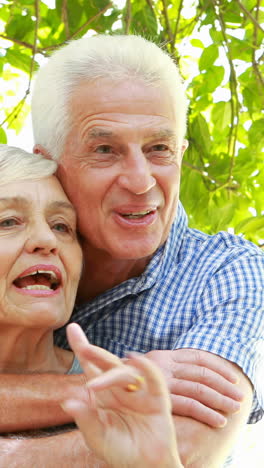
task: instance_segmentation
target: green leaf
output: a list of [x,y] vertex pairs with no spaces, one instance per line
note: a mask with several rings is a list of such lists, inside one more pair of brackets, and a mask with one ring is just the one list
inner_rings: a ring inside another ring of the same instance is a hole
[[205,82],[206,86],[206,89],[208,93],[212,93],[219,86],[220,86],[223,80],[225,71],[223,67],[221,66],[212,66],[207,68],[205,73],[203,74],[203,78]]
[[22,16],[22,18],[21,19],[21,15],[15,15],[11,20],[7,26],[6,31],[7,36],[17,38],[15,39],[21,40],[23,39],[25,35],[34,30],[35,24],[34,22],[29,15]]
[[223,35],[222,31],[218,31],[214,28],[210,28],[210,30],[209,32],[212,39],[214,43],[222,43],[223,39]]
[[149,35],[154,37],[157,33],[157,22],[156,17],[152,10],[148,6],[144,5],[143,8],[135,13],[132,18],[131,25],[130,29],[133,34],[140,34],[144,36]]
[[264,229],[264,216],[256,216],[254,217],[250,217],[240,222],[235,228],[235,233],[238,234],[240,233],[245,234],[254,233],[260,230],[260,229]]
[[212,110],[211,116],[214,124],[221,133],[230,123],[231,117],[231,107],[230,102],[226,102],[220,101],[222,102],[215,103]]
[[231,223],[235,213],[235,208],[236,208],[234,203],[228,203],[218,208],[219,212],[218,211],[217,221],[215,227],[215,231],[223,230],[227,229],[230,224]]
[[264,147],[264,118],[254,121],[249,131],[249,140],[251,144],[254,144],[257,140],[258,144],[262,145],[262,141]]
[[225,23],[237,24],[241,23],[241,12],[239,6],[234,1],[229,4],[229,7],[224,14],[224,19]]
[[190,42],[192,46],[204,49],[204,45],[200,39],[192,39]]
[[9,21],[8,20],[9,14],[9,10],[7,6],[4,5],[0,7],[0,19],[4,21],[5,22]]
[[216,44],[212,44],[207,47],[204,50],[200,58],[199,63],[199,67],[200,71],[205,70],[212,66],[217,58],[218,58],[219,53],[218,50],[218,46],[214,45]]
[[250,10],[254,9],[252,8],[256,6],[256,0],[243,0],[243,4],[248,11],[252,11]]
[[198,114],[193,121],[190,126],[190,127],[192,138],[196,138],[199,149],[200,148],[207,153],[209,153],[211,148],[211,142],[209,130],[208,125],[205,119],[202,115],[203,114]]
[[[27,73],[29,73],[32,59],[28,55],[24,54],[19,50],[15,50],[10,48],[9,50],[8,48],[6,55],[6,59],[12,66],[21,70]],[[38,69],[36,62],[34,62],[34,70]]]
[[6,134],[3,128],[1,126],[0,128],[0,143],[5,144],[7,144],[7,139]]

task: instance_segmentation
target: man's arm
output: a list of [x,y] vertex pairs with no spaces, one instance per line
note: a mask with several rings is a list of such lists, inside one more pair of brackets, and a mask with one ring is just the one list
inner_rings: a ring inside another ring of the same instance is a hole
[[[217,367],[224,365],[224,369],[228,367],[230,371],[238,376],[239,380],[238,388],[241,389],[245,396],[239,413],[227,416],[228,421],[225,427],[221,429],[212,428],[207,425],[190,418],[181,416],[175,416],[176,429],[179,449],[183,464],[188,468],[219,468],[223,462],[234,442],[239,430],[245,423],[250,410],[252,395],[252,391],[250,383],[240,370],[234,365],[217,356],[213,356],[215,362]],[[0,453],[3,453],[5,443],[19,443],[15,452],[15,458],[20,460],[23,455],[27,461],[25,468],[33,468],[34,464],[34,460],[41,458],[46,463],[45,467],[50,468],[67,457],[68,462],[70,466],[82,467],[87,466],[90,468],[97,466],[101,468],[101,465],[93,465],[94,461],[88,462],[90,463],[84,466],[84,446],[78,430],[61,436],[55,436],[43,439],[36,439],[33,441],[10,441],[4,440],[0,446]],[[67,378],[64,376],[56,376],[52,375],[49,383],[54,386],[50,388],[51,396],[56,390],[56,403],[60,400],[63,386],[58,386],[57,378],[60,377],[60,384]],[[6,455],[7,465],[17,467],[7,462],[12,459],[12,452]],[[38,377],[45,379],[47,376],[26,376],[27,378]],[[41,407],[45,410],[44,398]],[[93,455],[85,453],[93,460]],[[208,353],[205,353],[203,359],[206,359]],[[59,413],[59,408],[55,409],[55,405],[53,409]],[[41,384],[38,379],[39,385],[39,392]],[[188,398],[188,407],[190,398]],[[23,468],[20,463],[20,468]]]
[[[224,360],[219,362],[218,357],[204,352],[202,361],[198,367],[196,356],[186,350],[177,350],[175,351],[153,351],[147,354],[164,372],[172,396],[173,408],[175,415],[188,416],[216,427],[223,424],[223,417],[219,411],[226,413],[234,412],[238,409],[237,405],[241,397],[238,386],[234,384],[234,373],[226,364]],[[80,393],[85,391],[83,375],[66,375],[44,374],[21,375],[1,374],[0,379],[0,432],[5,432],[46,427],[63,424],[70,422],[69,417],[61,408],[59,404],[63,399],[65,393],[70,393],[77,388]]]
[[0,374],[0,432],[8,432],[47,427],[65,424],[71,421],[68,415],[62,410],[60,403],[65,392],[74,391],[78,386],[79,392],[84,391],[84,378],[83,374],[77,375],[37,374],[27,375],[22,375]]
[[41,459],[41,466],[45,466],[45,468],[53,468],[56,466],[63,466],[63,468],[107,468],[106,464],[97,459],[85,444],[82,436],[78,430],[68,433],[38,439],[16,440],[0,439],[0,456],[1,460],[0,464],[1,468],[35,468],[40,465]]

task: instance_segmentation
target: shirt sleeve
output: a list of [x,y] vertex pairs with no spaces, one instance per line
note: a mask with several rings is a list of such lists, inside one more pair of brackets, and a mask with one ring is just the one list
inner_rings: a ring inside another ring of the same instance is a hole
[[207,283],[197,303],[197,312],[192,327],[178,338],[175,344],[175,349],[184,348],[194,348],[211,352],[237,364],[251,381],[254,388],[253,402],[248,423],[257,422],[264,415],[264,291],[264,257],[261,253],[257,255],[248,255],[237,258],[220,267],[212,276]]

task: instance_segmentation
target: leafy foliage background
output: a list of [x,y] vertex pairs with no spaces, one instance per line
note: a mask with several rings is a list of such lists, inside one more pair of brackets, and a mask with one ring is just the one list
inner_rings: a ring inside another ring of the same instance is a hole
[[[103,0],[56,0],[52,6],[49,1],[31,0],[2,0],[0,4],[0,73],[2,80],[0,119],[0,142],[7,143],[7,128],[12,128],[19,132],[29,111],[28,96],[31,90],[33,74],[43,59],[67,41],[87,34],[110,33],[140,34],[162,45],[174,57],[188,86],[187,91],[190,103],[188,135],[189,147],[183,163],[181,198],[189,216],[191,226],[210,233],[229,228],[262,246],[264,242],[263,150],[264,142],[264,49],[263,45],[264,31],[264,6],[261,0]],[[17,98],[15,106],[11,108],[6,105],[7,97],[21,95],[21,73],[27,75],[28,83],[22,98]]]

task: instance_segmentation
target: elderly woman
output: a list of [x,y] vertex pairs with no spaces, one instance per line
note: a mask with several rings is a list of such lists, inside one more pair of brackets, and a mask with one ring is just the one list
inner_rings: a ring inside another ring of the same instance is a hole
[[[53,341],[53,331],[66,323],[71,315],[82,267],[82,255],[76,232],[76,217],[74,209],[54,174],[56,170],[56,163],[18,149],[0,145],[0,356],[0,373],[25,373],[42,372],[65,373],[81,373],[81,368],[73,352],[55,347]],[[81,430],[88,445],[109,466],[146,468],[155,466],[181,468],[176,446],[176,442],[168,391],[160,373],[148,360],[134,355],[125,362],[107,352],[89,344],[77,324],[73,324],[68,327],[69,340],[89,380],[93,376],[82,393],[65,395],[63,408],[74,417]]]
[[56,164],[39,156],[26,153],[16,148],[11,148],[1,144],[0,151],[0,324],[0,372],[24,373],[41,372],[69,373],[74,371],[75,365],[73,353],[53,346],[53,331],[67,322],[72,311],[82,266],[82,255],[76,232],[76,215],[73,207],[67,198],[60,184],[54,175]]

